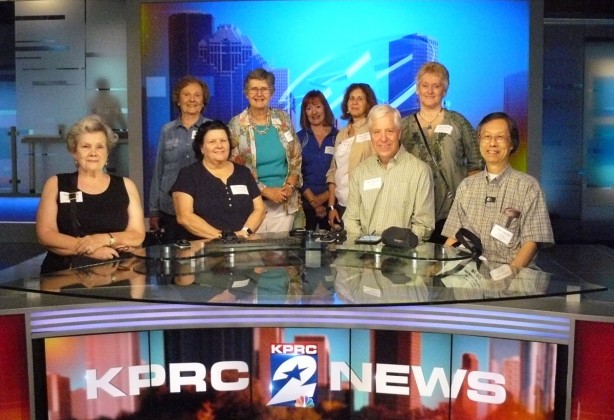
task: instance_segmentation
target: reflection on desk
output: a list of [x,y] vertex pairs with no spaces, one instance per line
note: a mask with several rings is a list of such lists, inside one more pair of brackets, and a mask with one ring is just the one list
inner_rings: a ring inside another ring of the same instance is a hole
[[230,248],[223,250],[218,244],[194,240],[190,249],[173,249],[171,256],[145,249],[137,252],[142,256],[44,275],[38,281],[18,279],[0,284],[1,288],[113,300],[124,300],[150,302],[255,306],[341,306],[408,305],[490,301],[602,291],[604,287],[561,277],[527,268],[514,271],[501,280],[494,280],[490,274],[493,267],[477,266],[464,251],[435,244],[423,244],[411,250],[390,249],[379,246],[323,244],[317,249],[298,246],[296,241],[289,241],[285,248],[277,241],[272,241],[269,247],[264,240],[258,242],[257,248]]
[[140,258],[158,260],[177,260],[199,258],[210,255],[223,254],[262,249],[298,249],[302,247],[302,238],[296,237],[290,237],[284,233],[269,233],[265,235],[254,234],[246,238],[235,238],[235,240],[195,240],[190,242],[190,248],[185,248],[176,244],[172,244],[155,245],[135,250],[134,255]]

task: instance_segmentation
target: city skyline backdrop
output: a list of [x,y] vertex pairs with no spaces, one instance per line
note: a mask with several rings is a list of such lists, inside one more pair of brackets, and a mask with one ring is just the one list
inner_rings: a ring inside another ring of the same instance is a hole
[[[188,72],[207,81],[213,95],[204,116],[221,119],[226,122],[248,105],[242,91],[244,76],[253,68],[264,67],[272,70],[278,79],[272,106],[282,106],[296,117],[304,94],[313,89],[321,90],[330,102],[337,119],[344,90],[352,82],[370,83],[381,103],[392,103],[406,113],[415,110],[416,102],[413,94],[415,73],[422,62],[434,59],[443,63],[450,72],[450,88],[445,99],[446,107],[462,113],[474,126],[486,113],[503,110],[512,111],[520,126],[526,128],[529,43],[529,1],[478,1],[460,4],[452,1],[394,0],[382,2],[363,0],[352,3],[322,0],[317,1],[226,1],[142,4],[141,9],[141,75],[143,94],[143,137],[144,185],[147,197],[161,126],[176,117],[170,94],[175,81]],[[468,22],[488,22],[487,26],[466,24]],[[340,24],[341,16],[349,25]]]

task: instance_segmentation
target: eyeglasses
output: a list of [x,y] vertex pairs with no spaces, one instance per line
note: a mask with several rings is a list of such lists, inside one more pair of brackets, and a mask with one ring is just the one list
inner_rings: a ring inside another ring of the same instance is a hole
[[497,144],[504,144],[508,141],[509,137],[509,136],[498,135],[494,136],[489,135],[485,135],[480,137],[480,141],[483,143],[490,143],[494,139]]
[[270,92],[270,88],[266,87],[259,88],[255,87],[253,87],[249,89],[250,94],[255,95],[256,95],[259,93],[265,95],[269,93]]

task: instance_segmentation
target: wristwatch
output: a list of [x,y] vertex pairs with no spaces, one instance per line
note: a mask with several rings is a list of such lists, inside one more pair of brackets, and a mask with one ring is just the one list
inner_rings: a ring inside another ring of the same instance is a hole
[[254,233],[253,232],[248,226],[245,226],[240,230],[246,233],[246,236],[249,236]]

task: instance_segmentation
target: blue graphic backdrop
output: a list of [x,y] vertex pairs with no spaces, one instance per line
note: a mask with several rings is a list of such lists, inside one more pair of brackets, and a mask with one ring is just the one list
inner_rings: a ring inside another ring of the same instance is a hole
[[[415,73],[423,61],[436,60],[446,65],[452,77],[445,106],[463,114],[475,125],[486,113],[507,109],[506,92],[520,92],[526,98],[529,49],[529,0],[425,1],[421,0],[353,1],[311,1],[228,1],[142,4],[141,9],[142,51],[142,76],[144,96],[143,127],[144,178],[147,197],[160,128],[176,116],[170,100],[170,92],[176,80],[187,73],[205,79],[214,94],[205,115],[227,121],[248,105],[241,91],[244,77],[252,68],[263,67],[275,72],[277,80],[272,106],[284,108],[296,118],[303,95],[312,88],[322,90],[339,117],[342,94],[349,83],[364,82],[374,87],[379,103],[391,103],[406,114],[416,109],[417,103],[413,94]],[[527,115],[527,104],[514,104],[516,114]]]

